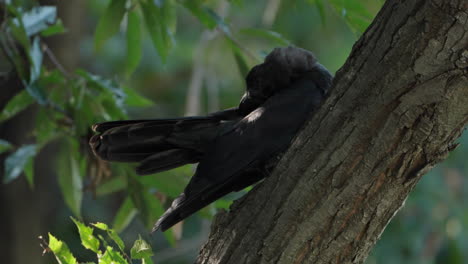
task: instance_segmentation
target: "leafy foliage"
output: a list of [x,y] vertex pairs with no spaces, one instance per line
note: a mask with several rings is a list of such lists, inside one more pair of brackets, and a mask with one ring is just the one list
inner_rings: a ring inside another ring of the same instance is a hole
[[[130,256],[128,255],[123,241],[114,229],[109,228],[106,224],[99,222],[88,226],[77,220],[72,218],[78,230],[83,247],[93,252],[98,263],[117,264],[124,264],[133,263],[133,260],[142,260],[142,263],[153,263],[151,259],[153,252],[150,245],[140,237],[135,241],[130,251]],[[66,243],[57,239],[51,234],[49,234],[49,242],[42,241],[46,252],[51,251],[55,256],[58,263],[65,264],[71,264],[78,263]],[[96,227],[100,231],[104,231],[107,235],[107,237],[93,234],[95,230],[92,226]],[[97,263],[95,262],[86,262],[89,263]]]
[[[57,166],[57,181],[64,201],[75,217],[82,219],[82,204],[86,197],[83,190],[89,190],[98,198],[116,193],[122,198],[110,225],[99,223],[88,226],[73,218],[78,229],[82,246],[96,256],[94,260],[100,263],[151,263],[152,250],[148,241],[137,239],[131,249],[125,248],[124,240],[118,233],[123,233],[137,216],[148,230],[167,205],[182,191],[193,171],[190,165],[153,176],[137,177],[131,165],[109,164],[95,159],[88,149],[87,143],[91,133],[90,127],[93,123],[127,118],[132,110],[145,107],[151,115],[158,115],[162,107],[137,92],[132,85],[121,79],[110,79],[83,69],[65,70],[45,42],[44,38],[67,32],[54,6],[40,6],[35,2],[28,4],[24,1],[4,1],[6,16],[0,28],[0,46],[22,83],[23,89],[11,98],[0,113],[0,122],[4,123],[28,109],[35,108],[35,124],[27,143],[19,145],[0,139],[0,153],[6,156],[2,183],[7,184],[19,179],[23,173],[30,187],[34,188],[34,158],[46,146],[53,142],[60,142],[60,149],[55,158]],[[190,0],[110,0],[99,17],[92,44],[95,54],[103,54],[115,39],[121,38],[123,54],[122,67],[116,67],[118,74],[124,74],[129,79],[140,70],[147,71],[147,66],[157,59],[158,72],[170,71],[174,62],[187,63],[182,57],[184,45],[179,34],[187,24],[180,16],[189,16],[190,22],[197,21],[202,30],[210,33],[204,48],[209,51],[200,55],[200,60],[212,62],[214,70],[226,66],[216,60],[215,52],[220,49],[225,61],[232,54],[233,69],[245,77],[250,67],[261,59],[269,47],[301,43],[306,37],[321,39],[333,34],[323,31],[319,34],[303,26],[303,22],[295,26],[297,36],[281,29],[281,25],[273,26],[239,20],[223,13],[218,1]],[[305,7],[312,8],[320,18],[313,21],[325,27],[335,22],[336,18],[341,19],[355,35],[363,34],[382,2],[373,0],[305,0],[301,1],[283,1],[278,13],[289,13],[285,20],[290,20]],[[78,263],[66,243],[49,234],[48,248],[55,256],[59,263]],[[384,245],[377,248],[370,260],[377,259],[383,263],[416,261],[415,257],[405,251],[399,255]],[[451,259],[453,263],[459,263],[466,248],[462,248],[463,243],[453,237],[443,242],[444,250],[437,257],[441,259]],[[388,228],[401,240],[401,235],[417,230],[410,215],[404,215]],[[258,1],[228,0],[230,7],[253,13],[258,11]],[[235,195],[218,201],[200,213],[205,217],[212,217],[215,208],[228,208]],[[181,232],[164,232],[165,238],[170,245],[176,245]],[[431,212],[425,212],[423,219],[430,219]],[[223,91],[222,98],[231,97],[229,92]],[[427,231],[421,231],[417,236],[429,236]],[[173,91],[182,98],[178,88],[174,86]],[[145,43],[149,43],[152,53],[145,49]],[[383,236],[394,242],[387,231]],[[334,54],[342,51],[338,43],[339,49],[333,49]],[[153,81],[164,83],[164,77]],[[182,225],[185,233],[189,222]],[[332,46],[340,40],[326,43]],[[447,216],[447,223],[453,216]],[[447,228],[444,223],[440,229]],[[404,244],[403,249],[410,248]]]

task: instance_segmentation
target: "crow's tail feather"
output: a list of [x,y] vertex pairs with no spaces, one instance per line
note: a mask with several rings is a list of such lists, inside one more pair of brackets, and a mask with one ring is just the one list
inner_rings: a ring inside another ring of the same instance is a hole
[[104,160],[123,162],[140,162],[136,173],[143,174],[150,174],[170,169],[187,164],[198,162],[200,158],[203,154],[206,143],[215,136],[221,120],[211,117],[184,117],[173,119],[116,121],[100,123],[93,126],[93,130],[99,133],[90,139],[90,145],[94,153],[99,157]]

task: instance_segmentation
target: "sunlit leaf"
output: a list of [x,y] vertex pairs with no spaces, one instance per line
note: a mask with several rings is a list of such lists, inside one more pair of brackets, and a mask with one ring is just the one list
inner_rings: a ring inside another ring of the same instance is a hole
[[115,230],[108,227],[107,224],[98,222],[99,223],[92,224],[96,227],[104,231],[106,231],[110,238],[118,245],[119,248],[123,253],[124,249],[124,243]]
[[117,212],[116,216],[114,217],[113,228],[115,231],[119,232],[123,231],[133,219],[137,213],[137,210],[133,204],[131,199],[128,196],[121,205],[121,206]]
[[12,117],[25,109],[34,102],[34,98],[25,90],[23,90],[17,94],[11,99],[9,100],[7,104],[1,112],[0,115],[0,122],[8,119]]
[[106,231],[109,229],[107,225],[107,224],[100,222],[99,222],[92,224],[92,225],[99,229]]
[[96,253],[99,253],[99,245],[100,245],[99,241],[93,234],[93,228],[85,225],[85,224],[71,217],[71,218],[77,227],[78,229],[82,245],[87,249],[88,249]]
[[100,50],[105,41],[108,40],[112,36],[118,33],[120,28],[120,24],[124,15],[126,10],[125,8],[126,0],[111,0],[109,5],[100,19],[96,28],[94,39],[95,50]]
[[126,259],[118,252],[113,249],[112,247],[108,246],[107,245],[106,250],[99,260],[99,263],[102,264],[126,264],[128,263]]
[[76,259],[71,252],[65,242],[63,242],[54,237],[53,235],[49,233],[49,241],[48,245],[49,249],[53,252],[59,264],[76,264],[78,263]]
[[128,76],[131,75],[138,65],[142,57],[142,41],[141,26],[140,17],[136,10],[133,10],[128,13],[127,26],[127,46],[126,69],[126,73]]
[[140,259],[147,258],[153,256],[152,248],[151,247],[149,243],[148,243],[139,236],[139,237],[134,243],[130,251],[131,257],[133,259]]
[[19,176],[30,159],[33,159],[37,152],[37,148],[35,144],[31,144],[29,145],[25,145],[21,147],[11,154],[5,159],[5,173],[3,181],[5,184],[11,182]]
[[153,262],[151,258],[152,257],[146,257],[148,258],[143,258],[142,260],[142,264],[153,264]]

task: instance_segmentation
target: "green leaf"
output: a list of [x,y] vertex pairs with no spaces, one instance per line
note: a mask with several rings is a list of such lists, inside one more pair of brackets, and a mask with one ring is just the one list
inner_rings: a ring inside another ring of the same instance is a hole
[[113,229],[119,232],[123,231],[130,223],[133,219],[137,213],[137,210],[133,204],[131,198],[127,197],[122,204],[117,213],[114,219],[113,225]]
[[225,25],[224,21],[213,11],[203,6],[203,1],[201,0],[186,0],[182,2],[182,5],[192,13],[203,25],[209,29],[213,29],[217,27],[219,25]]
[[29,145],[25,145],[21,147],[13,153],[8,156],[5,160],[5,177],[2,181],[6,184],[12,181],[18,177],[26,166],[30,159],[33,159],[37,152],[37,148],[35,144],[31,144]]
[[177,11],[176,7],[175,0],[164,0],[165,3],[163,7],[163,14],[165,23],[167,27],[172,34],[175,34],[177,26]]
[[57,19],[56,23],[50,26],[41,32],[41,36],[46,37],[47,37],[59,34],[64,33],[67,31],[62,22],[61,19]]
[[240,30],[241,35],[242,34],[249,35],[251,36],[264,38],[268,40],[277,45],[283,46],[287,46],[291,44],[292,43],[280,34],[280,33],[268,30],[256,28],[245,28]]
[[9,100],[7,104],[1,112],[0,115],[0,122],[8,119],[12,117],[25,109],[34,102],[34,98],[25,90],[23,90],[17,94],[11,99]]
[[92,225],[104,231],[107,231],[107,233],[112,240],[117,244],[121,252],[124,252],[124,243],[120,237],[118,235],[116,231],[108,227],[107,224],[98,222],[98,223]]
[[55,112],[51,114],[51,110],[43,107],[41,107],[36,115],[35,128],[34,132],[35,132],[36,141],[41,148],[43,146],[59,135],[59,130],[57,126],[56,119],[57,115],[61,116],[62,115]]
[[43,59],[43,54],[40,45],[40,41],[39,37],[35,37],[33,40],[31,51],[31,61],[30,77],[29,82],[30,84],[35,82],[39,77],[41,72],[41,68]]
[[150,244],[148,243],[139,236],[139,237],[134,243],[134,244],[131,249],[130,254],[132,259],[139,259],[148,258],[154,255],[153,254]]
[[103,254],[99,260],[99,264],[128,264],[127,260],[110,246],[107,246],[106,249],[105,253]]
[[165,62],[169,52],[173,45],[173,38],[167,20],[169,15],[165,13],[170,9],[165,6],[171,3],[169,2],[160,2],[159,7],[155,2],[151,0],[143,0],[140,2],[145,22],[146,27],[149,33],[153,43],[162,61]]
[[100,19],[97,26],[95,33],[94,45],[96,50],[100,50],[105,41],[109,39],[112,36],[118,33],[120,28],[120,23],[124,15],[126,10],[125,8],[126,0],[112,0],[103,15]]
[[110,245],[109,244],[105,238],[100,234],[97,234],[97,236],[100,240],[102,243],[102,247],[106,248]]
[[92,224],[92,225],[99,229],[104,230],[102,231],[107,231],[109,229],[107,225],[107,224],[100,222],[99,222]]
[[23,25],[22,21],[14,21],[9,23],[9,27],[13,36],[21,45],[24,49],[28,56],[29,56],[30,46],[30,44],[28,36],[26,31]]
[[123,91],[125,92],[126,96],[125,100],[125,104],[128,106],[141,107],[150,106],[154,104],[152,101],[142,96],[132,89],[125,87],[123,87]]
[[138,65],[142,57],[142,46],[141,25],[140,18],[136,10],[133,10],[128,13],[127,26],[127,46],[126,69],[125,71],[127,76],[130,76],[134,71]]
[[[22,24],[28,37],[29,36],[36,34],[45,29],[55,22],[57,13],[55,6],[42,6],[38,7],[34,7],[29,11],[22,13],[22,18],[16,18],[12,21],[18,26]],[[21,21],[18,20],[21,19]]]
[[111,92],[114,97],[114,99],[116,103],[119,107],[123,107],[124,97],[125,99],[125,94],[122,90],[118,85],[118,84],[111,80],[106,79],[96,75],[94,75],[83,70],[77,70],[76,73],[84,78],[88,81],[92,83],[96,87],[102,91],[106,91]]
[[44,91],[42,87],[38,82],[33,82],[35,83],[28,84],[24,84],[28,93],[35,99],[38,104],[42,105],[46,105],[48,102]]
[[153,264],[153,262],[151,258],[152,257],[146,257],[148,258],[143,258],[142,260],[142,264]]
[[121,251],[124,252],[124,248],[125,246],[123,241],[118,235],[116,231],[112,229],[109,229],[108,232],[109,237],[116,243]]
[[96,253],[99,253],[99,245],[100,245],[99,241],[93,234],[94,229],[91,227],[87,226],[81,222],[71,217],[71,218],[77,227],[78,229],[82,245],[87,249],[88,249]]
[[29,93],[40,105],[44,105],[48,102],[45,94],[43,90],[41,85],[37,81],[40,76],[42,67],[43,55],[40,45],[40,41],[39,37],[35,37],[32,44],[30,52],[30,74],[28,82],[23,81],[24,86],[25,84],[26,89]]
[[49,241],[48,245],[49,249],[53,252],[59,264],[76,264],[78,263],[76,259],[72,254],[67,245],[63,242],[54,237],[53,235],[49,233]]
[[27,162],[24,168],[24,172],[26,177],[26,179],[31,189],[33,188],[34,184],[34,159],[32,158],[30,158]]
[[228,210],[231,205],[233,201],[232,200],[220,199],[215,201],[215,207],[218,209],[224,209]]
[[60,155],[59,156],[59,171],[58,180],[60,188],[66,204],[71,209],[75,216],[80,216],[80,211],[82,199],[82,180],[80,168],[78,158],[77,156],[79,152],[80,154],[79,145],[75,138],[67,138],[67,142],[65,143]]
[[[116,82],[94,75],[82,70],[77,70],[76,73],[88,81],[85,89],[86,93],[85,100],[82,100],[83,106],[79,106],[75,107],[81,110],[75,114],[78,116],[74,119],[79,123],[80,131],[85,132],[89,127],[90,123],[96,122],[97,113],[101,115],[100,120],[104,119],[108,120],[113,119],[124,119],[127,117],[125,111],[125,105],[124,103],[126,95]],[[84,113],[86,118],[82,118]]]
[[12,144],[5,140],[1,139],[0,140],[0,154],[9,150],[13,148]]
[[[27,63],[24,59],[24,55],[25,53],[27,58],[31,57],[30,56],[30,48],[31,50],[29,39],[25,31],[23,26],[19,26],[14,23],[10,20],[8,25],[10,30],[11,35],[7,33],[3,34],[0,34],[0,41],[2,45],[6,47],[11,46],[10,48],[5,48],[3,50],[13,62],[15,66],[17,72],[20,78],[23,82],[27,82],[28,78],[28,73],[27,67],[28,67]],[[9,45],[11,36],[20,43],[23,48],[23,52],[20,51],[20,47]]]

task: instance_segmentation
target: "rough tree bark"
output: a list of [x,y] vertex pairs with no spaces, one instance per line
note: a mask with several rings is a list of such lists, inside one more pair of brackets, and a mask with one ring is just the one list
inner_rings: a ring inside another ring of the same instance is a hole
[[313,116],[282,159],[273,174],[232,206],[229,213],[221,213],[216,218],[208,241],[200,252],[197,263],[362,263],[390,220],[403,204],[409,193],[422,176],[434,165],[446,157],[468,121],[468,79],[467,75],[468,57],[468,2],[464,0],[388,0],[370,27],[355,45],[347,62],[337,74],[330,96]]

